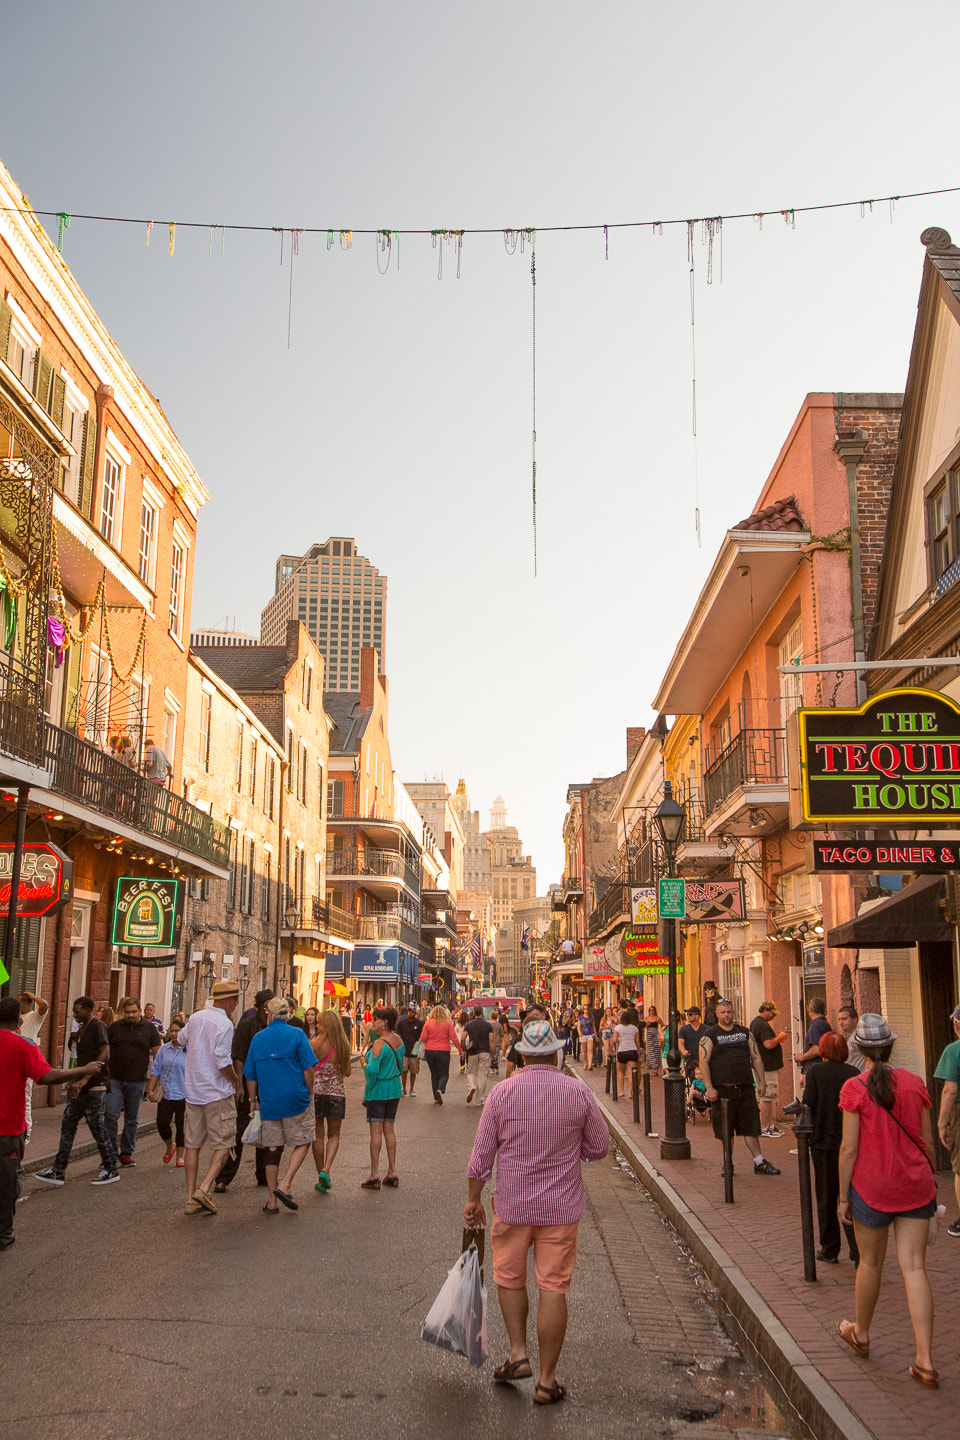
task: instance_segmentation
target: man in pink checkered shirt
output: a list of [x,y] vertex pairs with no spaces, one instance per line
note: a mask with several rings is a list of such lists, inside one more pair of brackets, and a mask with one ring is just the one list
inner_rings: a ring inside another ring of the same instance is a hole
[[537,1321],[540,1368],[533,1402],[544,1405],[565,1399],[566,1389],[556,1381],[556,1369],[566,1330],[568,1293],[576,1256],[578,1226],[585,1208],[580,1162],[603,1159],[610,1145],[607,1127],[598,1105],[587,1085],[557,1068],[563,1045],[546,1020],[527,1023],[517,1048],[524,1058],[524,1068],[494,1088],[485,1104],[468,1169],[468,1199],[463,1211],[466,1225],[477,1227],[487,1222],[480,1196],[496,1162],[492,1240],[494,1277],[511,1347],[508,1359],[493,1372],[497,1384],[533,1377],[527,1350],[527,1255],[533,1246],[535,1279],[540,1293]]

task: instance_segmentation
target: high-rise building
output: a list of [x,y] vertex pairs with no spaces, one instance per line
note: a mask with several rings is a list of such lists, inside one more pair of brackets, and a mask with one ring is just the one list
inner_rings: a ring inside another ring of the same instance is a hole
[[525,902],[532,902],[536,897],[536,871],[529,856],[522,854],[522,844],[517,829],[509,825],[509,812],[503,796],[498,796],[490,810],[490,829],[480,837],[489,854],[492,897],[493,922],[497,933],[497,983],[524,993],[529,985],[531,952],[520,950],[522,926],[514,923],[514,908]]
[[297,619],[304,625],[325,660],[325,688],[329,691],[360,691],[360,653],[363,648],[371,647],[379,654],[379,674],[385,674],[386,601],[387,579],[358,551],[353,537],[332,537],[323,544],[314,544],[303,556],[281,555],[276,562],[275,592],[261,614],[261,644],[282,644],[288,620]]

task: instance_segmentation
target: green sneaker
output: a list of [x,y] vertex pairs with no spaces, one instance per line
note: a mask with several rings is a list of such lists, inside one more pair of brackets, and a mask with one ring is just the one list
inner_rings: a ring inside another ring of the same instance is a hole
[[324,1192],[331,1190],[331,1181],[328,1175],[325,1171],[318,1172],[318,1182],[315,1187],[315,1191]]

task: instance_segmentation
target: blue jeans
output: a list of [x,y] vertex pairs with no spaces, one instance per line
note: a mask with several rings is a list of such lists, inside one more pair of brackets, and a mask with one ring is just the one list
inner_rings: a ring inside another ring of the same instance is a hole
[[[120,1156],[132,1156],[136,1143],[139,1111],[145,1089],[145,1082],[127,1082],[111,1079],[109,1092],[106,1102],[106,1120],[108,1136]],[[118,1145],[117,1137],[120,1113],[124,1113],[124,1124]]]
[[59,1149],[52,1168],[62,1176],[68,1164],[77,1129],[81,1119],[85,1119],[90,1132],[98,1147],[102,1166],[106,1169],[113,1170],[117,1168],[117,1153],[115,1144],[116,1124],[108,1127],[105,1116],[108,1093],[104,1088],[83,1092],[78,1096],[68,1100],[62,1117]]

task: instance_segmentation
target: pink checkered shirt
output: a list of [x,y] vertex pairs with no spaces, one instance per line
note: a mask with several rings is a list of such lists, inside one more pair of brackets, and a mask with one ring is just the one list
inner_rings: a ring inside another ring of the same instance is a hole
[[497,1217],[504,1223],[535,1226],[571,1224],[581,1220],[585,1206],[580,1162],[603,1159],[608,1150],[609,1132],[595,1098],[585,1083],[542,1063],[526,1066],[509,1079],[496,1085],[488,1096],[477,1132],[468,1171],[469,1178],[489,1180],[496,1160],[494,1203]]

